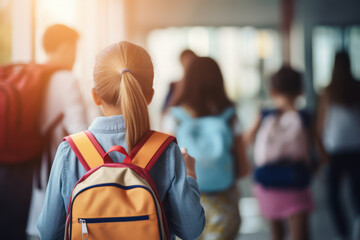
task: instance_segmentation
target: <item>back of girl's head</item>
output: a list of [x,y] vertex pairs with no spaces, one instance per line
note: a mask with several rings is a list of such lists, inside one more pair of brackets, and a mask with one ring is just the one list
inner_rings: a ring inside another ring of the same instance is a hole
[[334,63],[331,82],[328,88],[330,99],[330,101],[335,103],[347,105],[355,105],[360,106],[360,97],[359,93],[360,89],[360,84],[353,76],[351,70],[351,62],[348,53],[343,50],[336,53]]
[[120,109],[125,119],[126,129],[126,137],[128,148],[130,151],[146,132],[150,127],[147,105],[151,100],[153,95],[153,79],[154,75],[152,62],[148,53],[141,47],[128,42],[121,42],[112,45],[103,50],[97,57],[94,72],[94,89],[98,96],[107,104]]
[[271,90],[277,93],[277,94],[285,96],[293,99],[299,96],[302,92],[302,77],[301,73],[293,69],[289,66],[282,66],[279,71],[274,74],[270,79],[270,86]]
[[223,78],[218,64],[212,59],[208,57],[197,57],[192,60],[185,73],[184,79],[181,83],[180,87],[176,89],[174,100],[172,105],[185,105],[191,108],[196,113],[197,117],[209,115],[215,115],[220,113],[228,107],[233,105],[227,96],[225,91]]

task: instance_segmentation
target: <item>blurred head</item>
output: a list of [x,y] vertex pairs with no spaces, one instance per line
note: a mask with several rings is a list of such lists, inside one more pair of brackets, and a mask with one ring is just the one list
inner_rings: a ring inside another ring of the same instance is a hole
[[351,64],[349,56],[346,51],[338,51],[335,56],[334,65],[330,84],[328,88],[330,99],[330,101],[336,103],[346,105],[360,105],[359,88],[359,83],[355,79],[352,74],[351,69]]
[[189,49],[187,49],[183,51],[180,56],[180,61],[184,69],[186,69],[192,60],[198,56],[195,53]]
[[302,94],[302,77],[301,73],[293,69],[289,66],[284,66],[270,78],[270,88],[271,96],[277,106],[281,108],[285,105],[292,104],[295,102],[296,98]]
[[[153,79],[154,75],[152,62],[148,53],[141,47],[128,42],[120,42],[110,46],[105,49],[97,56],[94,71],[94,81],[93,96],[96,104],[108,108],[117,109],[119,114],[123,114],[126,126],[126,136],[129,152],[150,128],[149,118],[147,106],[151,101],[154,93],[153,87]],[[129,71],[122,71],[127,68]]]
[[216,115],[221,113],[228,107],[234,105],[227,96],[225,91],[223,79],[219,66],[214,60],[208,57],[198,57],[193,59],[186,72],[183,80],[180,85],[176,90],[172,104],[173,105],[183,105],[188,107],[193,110],[197,117],[209,115]]
[[79,37],[78,33],[73,29],[61,24],[55,24],[46,29],[43,38],[43,47],[48,56],[48,60],[50,63],[66,69],[71,70],[74,64],[76,56],[76,44]]

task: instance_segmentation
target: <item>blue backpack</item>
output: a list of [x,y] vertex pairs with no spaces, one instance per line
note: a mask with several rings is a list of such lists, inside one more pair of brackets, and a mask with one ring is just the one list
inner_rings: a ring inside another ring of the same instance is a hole
[[217,116],[208,116],[196,118],[191,117],[187,111],[181,107],[173,107],[170,111],[175,118],[180,122],[176,134],[179,146],[187,148],[188,153],[196,159],[195,169],[197,177],[197,181],[201,192],[216,192],[223,191],[231,187],[234,181],[235,176],[233,154],[232,156],[233,141],[234,139],[233,132],[229,124],[229,120],[234,116],[236,110],[232,107],[227,109],[221,114]]

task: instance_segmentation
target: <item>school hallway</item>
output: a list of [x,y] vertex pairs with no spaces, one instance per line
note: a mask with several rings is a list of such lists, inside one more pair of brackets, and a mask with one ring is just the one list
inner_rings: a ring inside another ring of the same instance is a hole
[[[240,206],[242,218],[242,224],[239,235],[237,239],[242,240],[266,240],[270,239],[270,235],[267,224],[261,217],[257,205],[256,199],[252,197],[250,186],[251,179],[247,179],[242,181],[241,185],[243,197],[240,202]],[[311,240],[334,240],[336,239],[333,226],[330,217],[326,200],[325,175],[325,167],[318,172],[318,173],[313,183],[313,194],[315,202],[315,209],[311,217],[310,226]],[[344,205],[347,209],[348,216],[351,217],[351,212],[350,207],[352,203],[349,197],[349,189],[347,180],[343,181],[342,193]]]

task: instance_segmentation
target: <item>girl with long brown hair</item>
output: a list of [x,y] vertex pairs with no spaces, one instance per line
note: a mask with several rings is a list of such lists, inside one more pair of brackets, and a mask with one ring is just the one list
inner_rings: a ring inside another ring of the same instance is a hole
[[210,237],[214,239],[232,239],[236,238],[240,224],[240,218],[238,206],[239,195],[236,185],[236,179],[245,176],[248,171],[248,166],[241,135],[241,128],[235,113],[235,107],[226,94],[222,75],[219,67],[215,61],[208,57],[196,57],[188,66],[183,80],[177,88],[171,105],[163,120],[163,129],[176,135],[178,139],[180,147],[186,147],[188,152],[196,158],[196,172],[201,194],[201,202],[205,210],[206,218],[206,224],[205,229],[200,239],[206,239]]

